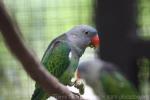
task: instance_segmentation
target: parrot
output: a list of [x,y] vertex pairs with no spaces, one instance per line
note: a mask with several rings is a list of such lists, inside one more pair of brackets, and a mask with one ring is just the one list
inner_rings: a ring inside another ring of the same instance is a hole
[[123,75],[118,69],[116,69],[115,65],[109,62],[104,61],[98,58],[99,57],[95,57],[92,59],[80,62],[77,71],[77,76],[78,80],[82,80],[83,78],[87,84],[87,85],[91,86],[94,92],[100,99],[101,100],[134,100],[138,100],[138,91]]
[[[78,63],[86,48],[89,47],[94,48],[98,47],[99,43],[99,39],[97,31],[94,27],[87,25],[76,25],[71,29],[57,37],[50,43],[43,56],[41,62],[48,71],[51,74],[56,77],[59,81],[61,83],[66,86],[66,85],[73,86],[73,83],[75,83],[75,82],[71,82],[71,80],[74,76],[76,70],[78,66]],[[49,95],[44,91],[40,85],[36,83],[34,92],[31,98],[31,100],[45,100],[50,96],[56,95],[54,94],[49,94]]]

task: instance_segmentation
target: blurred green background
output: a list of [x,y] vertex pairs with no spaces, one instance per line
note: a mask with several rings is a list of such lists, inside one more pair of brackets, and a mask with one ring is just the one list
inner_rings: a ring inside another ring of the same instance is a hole
[[[33,49],[39,59],[41,59],[43,54],[51,40],[55,38],[57,36],[67,31],[74,26],[80,24],[85,24],[94,25],[92,19],[93,14],[93,10],[92,6],[93,4],[93,0],[5,0],[5,3],[11,16],[12,16],[15,21],[16,19],[22,31],[24,40],[26,41],[27,45]],[[2,37],[0,37],[0,69],[0,100],[30,100],[30,98],[33,92],[34,86],[33,82],[27,74],[26,74],[21,65],[9,52],[6,47],[3,41]]]
[[[23,34],[22,35],[25,41],[29,47],[33,49],[36,55],[39,59],[41,59],[44,52],[51,40],[62,33],[65,32],[74,26],[80,24],[86,24],[94,26],[93,17],[94,16],[93,9],[94,0],[4,0],[9,12],[13,19],[17,21],[19,26],[21,29]],[[22,68],[21,64],[10,54],[8,50],[3,41],[3,39],[1,35],[0,36],[0,100],[30,100],[34,87],[34,83]],[[144,39],[150,39],[150,0],[141,0],[139,4],[139,15],[138,22],[140,27],[139,31],[139,36]],[[147,80],[149,76],[150,68],[149,60],[144,58],[144,63],[143,67],[139,69],[141,69],[141,73],[149,73],[147,74],[139,74],[142,83],[141,88],[143,94],[150,94],[150,88],[149,84]]]

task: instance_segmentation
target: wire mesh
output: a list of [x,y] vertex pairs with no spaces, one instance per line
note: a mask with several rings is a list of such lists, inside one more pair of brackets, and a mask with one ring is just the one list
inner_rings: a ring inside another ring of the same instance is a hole
[[[67,31],[69,29],[75,25],[81,24],[85,24],[94,25],[92,18],[94,15],[93,10],[93,6],[94,0],[6,0],[4,1],[7,7],[10,14],[14,20],[17,20],[18,24],[22,31],[24,39],[28,46],[32,48],[36,54],[39,59],[41,59],[44,52],[51,40],[62,33]],[[30,100],[34,87],[34,82],[30,79],[22,68],[20,63],[16,61],[16,60],[9,52],[3,41],[3,39],[0,35],[0,100]],[[149,7],[150,1],[148,0],[138,0],[140,1],[139,8],[139,24],[141,27],[140,31],[141,30],[143,32],[139,32],[139,36],[140,36],[144,39],[150,39],[150,5]]]
[[139,10],[138,14],[139,12],[138,20],[140,28],[140,31],[138,35],[142,37],[140,38],[147,39],[149,40],[150,38],[150,5],[149,7],[150,1],[148,0],[137,0],[139,1],[138,5],[139,3],[138,8],[138,12]]
[[[150,40],[150,5],[149,7],[150,1],[148,0],[139,0],[138,11],[139,11],[138,14],[139,12],[138,20],[140,28],[138,34],[142,39],[146,40]],[[141,93],[141,99],[145,100],[149,100],[150,98],[150,59],[144,57],[140,60],[142,61],[142,65],[139,66],[140,71],[139,74],[140,85]]]
[[[92,4],[93,6],[93,0],[14,0],[16,1],[10,0],[6,0],[4,1],[7,7],[10,14],[14,20],[17,20],[18,24],[22,31],[23,35],[22,35],[24,38],[28,46],[32,48],[35,52],[38,58],[41,59],[42,56],[45,50],[52,39],[61,34],[65,32],[71,28],[75,25],[82,24],[86,24],[93,25],[92,19],[93,13]],[[2,41],[3,40],[1,37],[0,44],[0,65],[1,63],[0,71],[2,72],[0,78],[0,100],[30,100],[30,98],[33,92],[34,86],[34,82],[30,79],[22,68],[20,63],[17,62],[11,55]]]

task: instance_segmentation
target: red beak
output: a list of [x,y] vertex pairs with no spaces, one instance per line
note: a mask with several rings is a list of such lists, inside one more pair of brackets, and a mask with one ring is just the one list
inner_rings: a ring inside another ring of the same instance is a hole
[[100,38],[99,40],[98,34],[96,35],[93,37],[92,36],[91,43],[92,45],[97,48],[98,46],[99,48],[100,42]]

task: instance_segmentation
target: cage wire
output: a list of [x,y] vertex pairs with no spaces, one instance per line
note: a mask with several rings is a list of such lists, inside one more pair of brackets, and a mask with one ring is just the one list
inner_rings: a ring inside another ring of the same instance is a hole
[[138,23],[140,30],[141,31],[137,33],[140,33],[138,34],[141,38],[146,39],[148,39],[149,41],[150,37],[150,5],[149,7],[150,1],[148,0],[137,0],[139,1],[138,4],[138,10],[139,16],[138,17],[138,21],[139,25]]
[[[19,27],[20,27],[23,34],[23,37],[28,46],[34,50],[38,58],[41,59],[43,54],[51,40],[53,39],[59,35],[65,32],[74,26],[80,24],[85,24],[94,25],[92,20],[93,12],[93,0],[14,0],[6,0],[4,1],[12,18],[18,22]],[[33,92],[34,88],[34,83],[22,68],[20,63],[16,61],[16,59],[12,57],[1,38],[0,43],[0,61],[1,67],[0,67],[2,74],[0,77],[0,100],[30,100],[30,98]]]
[[[138,34],[140,38],[146,40],[150,40],[150,8],[149,3],[150,5],[150,0],[137,0],[139,1],[138,4],[138,14],[139,12],[138,21],[139,29],[137,30],[139,30]],[[141,100],[150,100],[150,59],[143,57],[143,59],[142,57],[138,63],[140,63],[139,68],[140,70],[139,74],[140,88],[141,96]]]
[[[41,59],[43,54],[51,40],[57,36],[65,32],[74,26],[80,24],[86,24],[94,26],[94,23],[92,19],[94,15],[93,10],[93,8],[94,0],[14,0],[6,0],[4,1],[12,18],[18,22],[19,27],[20,27],[23,34],[22,36],[29,47],[33,49],[39,59]],[[10,53],[4,43],[3,40],[2,36],[0,36],[0,100],[30,100],[30,98],[33,92],[34,88],[34,83],[31,79],[25,72],[21,66],[21,65]],[[140,31],[141,30],[143,32],[139,32],[139,36],[140,36],[144,39],[150,39],[150,5],[149,7],[150,1],[148,0],[138,0],[140,1],[139,6],[139,24],[141,27]],[[86,52],[90,52],[92,51],[88,51]]]

